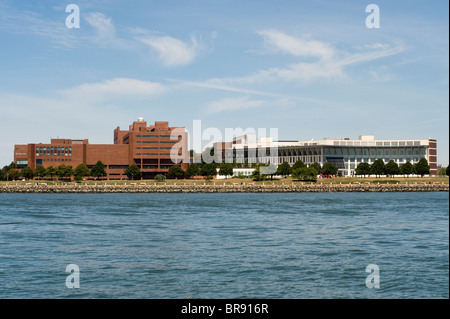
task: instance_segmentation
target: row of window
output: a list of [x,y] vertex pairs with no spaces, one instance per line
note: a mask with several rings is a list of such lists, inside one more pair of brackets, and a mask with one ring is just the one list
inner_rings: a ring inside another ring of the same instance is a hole
[[59,159],[48,158],[45,158],[41,160],[45,162],[48,161],[46,162],[51,162],[55,161],[56,162],[67,161],[71,162],[73,160],[70,158],[63,158],[61,159],[57,158]]
[[[381,146],[421,146],[420,141],[379,141],[374,144],[370,144],[370,145]],[[334,145],[349,146],[362,146],[367,145],[367,142],[353,141],[334,141]]]
[[72,154],[72,148],[70,147],[36,147],[36,156],[71,156]]
[[181,155],[177,153],[172,153],[162,152],[160,153],[138,153],[135,155],[140,156],[151,156],[168,155],[172,155],[176,156],[177,155]]
[[162,143],[163,144],[174,144],[177,142],[175,141],[158,141],[160,142],[156,141],[137,141],[137,143],[141,143],[154,144]]
[[349,155],[377,157],[401,156],[422,155],[426,154],[425,148],[384,148],[370,149],[362,148],[364,149],[356,148],[357,149],[349,148],[324,148],[324,155],[341,155],[345,156]]
[[72,147],[36,147],[36,153],[46,153],[51,152],[49,153],[60,152],[71,153],[72,151]]
[[135,149],[141,150],[139,149],[150,150],[157,150],[159,149],[170,150],[173,148],[167,147],[159,147],[161,148],[155,147],[138,147]]
[[139,137],[150,138],[148,137],[153,138],[169,138],[172,136],[170,135],[136,135],[136,137],[141,138]]

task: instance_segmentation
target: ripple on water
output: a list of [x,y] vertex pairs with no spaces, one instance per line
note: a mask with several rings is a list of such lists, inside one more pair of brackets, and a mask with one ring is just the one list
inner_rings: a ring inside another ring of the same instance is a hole
[[[382,193],[178,194],[0,194],[0,263],[0,298],[448,298],[449,280],[448,192],[438,193]],[[76,291],[65,288],[65,266],[71,263],[79,264],[82,289]],[[373,263],[380,267],[381,289],[370,290],[365,287],[366,266]]]

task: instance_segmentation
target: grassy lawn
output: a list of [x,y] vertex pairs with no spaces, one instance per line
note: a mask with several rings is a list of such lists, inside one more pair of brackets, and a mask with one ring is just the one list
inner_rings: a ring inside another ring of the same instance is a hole
[[[254,181],[251,179],[237,179],[239,178],[223,179],[218,180],[214,179],[209,181],[203,180],[181,179],[168,179],[164,182],[156,182],[153,180],[135,180],[137,181],[126,180],[119,181],[113,180],[100,180],[96,181],[92,180],[84,181],[80,182],[81,185],[106,185],[128,185],[132,184],[137,185],[166,185],[201,185],[205,184],[210,185],[227,185],[254,184],[277,185],[288,184],[311,183],[296,180],[290,177],[287,178],[261,181]],[[342,177],[318,179],[316,183],[319,184],[333,184],[340,183],[344,184],[361,183],[368,183],[393,184],[398,182],[399,184],[412,183],[428,183],[426,184],[440,183],[449,184],[449,176],[437,176],[435,177],[426,177],[422,178],[418,177],[411,177],[407,178],[403,177],[379,177],[381,178],[369,177],[364,178],[358,177]],[[4,185],[7,183],[11,185],[41,184],[54,185],[76,184],[75,182],[61,181],[54,180],[54,181],[47,180],[41,181],[35,180],[33,181],[0,181],[0,185]]]

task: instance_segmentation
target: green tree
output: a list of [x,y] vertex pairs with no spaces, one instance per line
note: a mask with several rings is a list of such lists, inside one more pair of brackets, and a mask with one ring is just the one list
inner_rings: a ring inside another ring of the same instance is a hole
[[0,169],[0,180],[5,180],[6,179],[6,175],[3,169]]
[[422,177],[425,175],[430,173],[430,167],[426,158],[422,158],[415,164],[414,165],[414,172]]
[[197,164],[193,163],[191,163],[186,170],[185,174],[187,178],[189,178],[193,176],[197,176],[200,175],[200,170]]
[[226,176],[226,178],[233,175],[233,165],[229,163],[224,163],[219,166],[219,170],[218,174],[222,176]]
[[292,170],[304,167],[306,167],[306,165],[302,162],[304,161],[298,160],[293,164],[292,169]]
[[21,170],[21,174],[25,179],[30,180],[28,179],[33,179],[34,175],[34,174],[33,170],[29,167],[28,166],[26,167]]
[[46,176],[47,176],[47,170],[41,165],[40,165],[35,169],[34,174],[36,176],[40,179],[41,179]]
[[80,164],[74,169],[73,173],[77,181],[80,181],[85,177],[90,175],[90,171],[88,167],[84,164],[82,164],[84,163]]
[[447,175],[446,174],[447,169],[444,167],[443,167],[439,170],[438,175],[443,176]]
[[337,175],[338,171],[338,167],[329,162],[327,162],[323,164],[322,170],[322,174],[329,175]]
[[177,179],[183,177],[185,173],[181,167],[177,164],[170,167],[167,176],[168,174],[168,177],[176,178]]
[[277,175],[281,175],[285,177],[285,178],[292,173],[292,169],[288,162],[283,162],[283,163],[279,165],[277,169],[275,174]]
[[7,173],[10,169],[16,168],[16,166],[14,162],[12,162],[8,165],[5,165],[2,169],[5,179],[9,178],[9,174],[8,176],[6,175]]
[[254,181],[261,181],[266,179],[267,177],[267,175],[261,173],[261,169],[262,164],[259,164],[255,166],[255,169],[252,174],[251,177]]
[[400,165],[399,170],[400,168],[400,174],[408,176],[409,175],[413,174],[414,170],[413,166],[409,161]]
[[165,176],[161,174],[157,174],[154,179],[154,180],[158,182],[162,182],[166,180],[166,177]]
[[92,168],[90,174],[92,176],[97,179],[103,177],[105,177],[107,174],[105,167],[105,165],[100,161],[98,161]]
[[202,161],[204,161],[206,163],[221,163],[222,161],[220,152],[217,151],[213,148],[215,147],[207,147],[202,153]]
[[70,179],[73,174],[73,171],[72,166],[67,166],[63,164],[62,164],[58,166],[56,170],[57,176],[62,179]]
[[291,175],[295,178],[300,180],[311,181],[316,181],[318,173],[317,170],[312,167],[300,167],[302,168],[294,169]]
[[20,171],[14,168],[10,168],[6,173],[8,181],[9,180],[18,180],[20,177]]
[[319,175],[321,172],[321,170],[322,168],[319,163],[315,162],[313,163],[308,167],[314,168],[318,173]]
[[355,174],[358,175],[362,175],[365,177],[366,175],[370,175],[371,169],[371,167],[369,163],[365,162],[360,162],[362,163],[359,163],[355,170]]
[[216,166],[214,163],[205,163],[207,164],[203,164],[200,170],[200,174],[203,176],[213,176],[217,175]]
[[261,164],[260,167],[260,171],[262,175],[269,175],[272,181],[274,176],[274,175],[278,174],[278,166],[272,163],[267,163],[269,164]]
[[446,175],[449,176],[449,172],[450,174],[449,169],[450,165],[448,165],[446,169]]
[[125,173],[129,179],[133,180],[137,179],[141,177],[141,173],[140,169],[137,165],[133,164],[132,163],[125,171]]
[[56,176],[57,176],[57,169],[53,166],[49,166],[46,171],[47,171],[47,176],[50,176],[53,181],[53,177]]
[[383,175],[386,173],[385,169],[385,165],[383,160],[382,159],[378,159],[374,161],[371,166],[371,174],[375,175],[378,177],[379,175]]
[[189,153],[190,158],[192,158],[192,163],[201,163],[202,161],[202,159],[201,154],[197,154],[194,150],[190,150]]
[[390,176],[396,175],[400,173],[400,170],[398,164],[392,160],[391,160],[386,164],[385,169],[385,171],[387,175],[392,175]]

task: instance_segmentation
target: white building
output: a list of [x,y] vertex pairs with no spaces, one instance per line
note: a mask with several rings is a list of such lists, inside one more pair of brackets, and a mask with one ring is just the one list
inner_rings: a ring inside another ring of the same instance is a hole
[[433,139],[389,139],[376,140],[373,135],[360,135],[355,141],[348,138],[325,138],[318,140],[310,140],[286,141],[282,140],[274,141],[270,137],[266,137],[257,139],[255,134],[249,134],[234,138],[232,142],[224,143],[223,160],[227,162],[248,163],[272,163],[278,165],[286,161],[291,165],[300,160],[309,165],[316,162],[321,165],[328,161],[339,168],[339,175],[346,176],[351,176],[359,163],[364,162],[371,164],[377,159],[381,159],[386,163],[393,159],[399,165],[408,161],[413,164],[418,162],[421,158],[426,158],[430,166],[430,175],[437,175],[437,141]]

